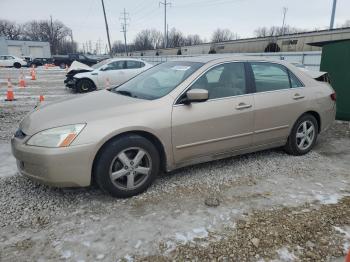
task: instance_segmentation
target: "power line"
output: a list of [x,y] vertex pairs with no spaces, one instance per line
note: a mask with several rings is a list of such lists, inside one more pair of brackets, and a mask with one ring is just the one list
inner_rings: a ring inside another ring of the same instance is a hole
[[171,3],[169,2],[166,1],[168,0],[164,0],[164,2],[159,2],[159,5],[164,5],[164,48],[167,48],[167,8],[168,4],[170,7]]
[[128,27],[127,21],[130,20],[129,15],[126,11],[124,7],[123,13],[122,11],[121,15],[120,20],[122,20],[121,27],[121,32],[123,32],[124,36],[124,42],[125,54],[127,57],[127,39],[126,41],[127,25]]

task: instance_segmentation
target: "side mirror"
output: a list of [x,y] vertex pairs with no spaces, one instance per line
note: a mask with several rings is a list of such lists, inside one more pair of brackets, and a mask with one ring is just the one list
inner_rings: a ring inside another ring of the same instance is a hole
[[104,65],[106,66],[102,66],[100,69],[100,71],[107,71],[108,69],[108,65]]
[[208,90],[202,89],[191,89],[193,90],[189,90],[186,94],[187,99],[186,100],[187,103],[196,102],[203,102],[208,100],[209,99],[209,95]]

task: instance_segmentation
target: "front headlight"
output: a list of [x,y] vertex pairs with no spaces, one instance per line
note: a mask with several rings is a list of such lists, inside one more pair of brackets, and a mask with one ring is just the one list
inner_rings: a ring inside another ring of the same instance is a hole
[[47,147],[55,148],[60,147],[68,147],[74,140],[79,134],[85,126],[87,124],[76,124],[74,125],[70,125],[54,128],[48,129],[40,132],[34,135],[28,140],[26,144],[34,146]]

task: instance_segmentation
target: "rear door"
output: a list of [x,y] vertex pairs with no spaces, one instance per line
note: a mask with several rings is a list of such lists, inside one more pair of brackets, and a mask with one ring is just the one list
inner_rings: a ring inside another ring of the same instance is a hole
[[307,107],[306,91],[302,82],[284,66],[276,63],[262,62],[251,62],[251,72],[255,87],[254,102],[255,106],[254,135],[254,145],[262,145],[284,141],[288,136],[291,128],[299,116],[304,112]]
[[209,93],[209,100],[188,105],[182,104],[181,99],[173,106],[172,119],[172,139],[175,162],[180,165],[188,161],[238,150],[251,146],[253,133],[254,118],[253,111],[254,107],[253,94],[250,94],[246,80],[245,67],[244,63],[238,62],[236,63],[226,63],[216,66],[209,70],[193,83],[190,89],[206,89]]
[[15,62],[16,62],[14,57],[12,56],[5,56],[5,66],[13,66]]
[[136,60],[127,60],[126,63],[125,78],[124,80],[126,81],[135,76],[144,70],[141,69],[146,65],[144,63]]

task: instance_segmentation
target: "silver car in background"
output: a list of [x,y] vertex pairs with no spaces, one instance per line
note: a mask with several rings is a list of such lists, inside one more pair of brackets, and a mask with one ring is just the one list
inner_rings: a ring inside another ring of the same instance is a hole
[[283,146],[288,154],[301,155],[308,153],[313,147],[319,133],[328,128],[334,121],[336,108],[334,91],[328,83],[316,81],[306,74],[288,63],[260,58],[231,56],[218,58],[210,57],[189,58],[185,61],[167,62],[153,67],[118,87],[91,93],[75,98],[42,106],[36,109],[21,122],[18,130],[12,139],[12,150],[22,174],[42,183],[60,187],[88,186],[95,181],[103,191],[117,197],[129,197],[140,193],[147,189],[159,173],[194,164],[275,147]]

